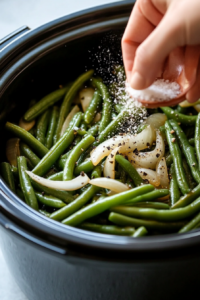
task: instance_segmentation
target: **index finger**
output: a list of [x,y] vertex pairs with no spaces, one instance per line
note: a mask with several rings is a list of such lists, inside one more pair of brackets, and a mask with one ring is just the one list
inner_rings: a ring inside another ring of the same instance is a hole
[[135,5],[131,14],[129,21],[122,39],[122,50],[125,69],[128,81],[133,67],[135,55],[137,48],[149,35],[155,28],[161,20],[163,16],[154,6],[150,0],[138,0]]

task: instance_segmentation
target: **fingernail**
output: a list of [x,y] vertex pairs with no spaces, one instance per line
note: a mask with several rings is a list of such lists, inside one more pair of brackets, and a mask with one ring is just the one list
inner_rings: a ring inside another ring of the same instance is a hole
[[140,90],[138,89],[143,89],[144,87],[145,81],[143,77],[140,73],[136,72],[134,72],[131,77],[131,81],[130,84],[132,88],[136,89]]

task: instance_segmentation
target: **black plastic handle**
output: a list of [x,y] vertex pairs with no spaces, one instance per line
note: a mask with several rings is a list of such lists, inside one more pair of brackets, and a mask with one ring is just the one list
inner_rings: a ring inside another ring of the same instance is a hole
[[25,33],[31,29],[27,26],[25,25],[21,27],[8,35],[1,39],[0,40],[0,50],[2,49],[8,44],[12,41],[14,40]]

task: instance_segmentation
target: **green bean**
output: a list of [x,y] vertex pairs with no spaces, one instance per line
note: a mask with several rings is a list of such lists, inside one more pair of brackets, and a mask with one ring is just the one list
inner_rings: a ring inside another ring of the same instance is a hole
[[91,177],[92,178],[96,178],[101,177],[102,169],[103,168],[99,165],[97,165],[92,172]]
[[138,186],[142,184],[143,182],[142,178],[140,176],[136,170],[129,161],[124,158],[124,157],[120,155],[116,155],[115,159],[118,163],[125,171],[131,178],[133,181],[136,187],[137,186]]
[[74,199],[74,198],[69,192],[53,189],[43,186],[40,184],[32,180],[31,179],[31,183],[34,188],[34,189],[38,191],[46,194],[51,195],[65,202],[65,203],[69,203],[75,200]]
[[182,162],[185,173],[186,178],[190,189],[192,189],[197,185],[194,179],[193,178],[191,171],[185,158],[183,158]]
[[191,146],[195,146],[195,138],[191,138],[187,141],[189,142]]
[[88,133],[87,132],[85,129],[79,128],[74,131],[79,135],[82,136]]
[[18,188],[16,191],[17,196],[23,201],[25,202],[25,198],[23,193],[21,189]]
[[168,195],[169,194],[169,190],[167,189],[161,189],[157,190],[154,190],[150,192],[149,192],[146,194],[140,195],[135,198],[131,199],[124,204],[130,205],[134,205],[136,203],[140,202],[151,201],[158,198],[161,198]]
[[34,137],[28,132],[24,129],[16,125],[9,122],[7,122],[5,126],[6,130],[10,131],[12,133],[23,141],[29,146],[41,157],[42,157],[47,154],[49,150],[41,143]]
[[43,215],[47,217],[51,216],[50,215],[50,213],[44,210],[39,209],[39,212]]
[[197,183],[200,183],[200,173],[198,169],[198,166],[197,161],[195,155],[194,147],[193,147],[190,145],[184,132],[175,120],[170,120],[169,122],[175,131],[180,145],[182,146],[182,150],[185,156],[191,171],[194,178]]
[[53,105],[53,104],[61,99],[66,93],[69,89],[70,87],[69,83],[67,86],[61,89],[56,90],[51,93],[47,95],[34,105],[25,113],[24,118],[27,121],[31,121],[43,112],[49,107]]
[[53,109],[52,109],[50,118],[49,125],[47,132],[45,144],[45,145],[49,150],[52,147],[53,143],[53,137],[56,129],[58,117],[59,111],[58,112],[58,107],[53,107]]
[[91,100],[89,105],[87,109],[84,114],[84,121],[88,124],[90,124],[93,120],[96,114],[98,109],[101,104],[102,98],[100,93],[99,90],[96,90],[94,93],[92,100]]
[[[50,218],[61,221],[62,220],[68,217],[79,210],[82,207],[100,190],[100,188],[96,186],[90,185],[86,190],[71,203],[66,207],[59,210],[51,214]],[[100,169],[96,167],[95,170],[96,171],[92,173],[92,176],[96,176],[96,178],[101,176],[101,167]]]
[[54,197],[55,196],[44,195],[41,193],[35,193],[37,200],[41,203],[47,206],[57,208],[61,208],[66,206],[66,204],[62,201],[61,200]]
[[198,225],[200,221],[200,213],[198,213],[195,217],[184,226],[180,229],[179,233],[182,233],[187,232],[193,229],[195,229],[196,225]]
[[182,164],[181,152],[177,142],[172,133],[172,128],[168,120],[165,123],[166,135],[167,141],[169,146],[170,152],[172,156],[175,170],[176,175],[178,184],[180,189],[183,194],[189,193],[190,190],[186,180]]
[[129,112],[126,110],[122,110],[118,116],[117,116],[115,120],[111,121],[109,125],[101,132],[98,138],[98,139],[100,143],[107,139],[111,137],[117,132],[119,128],[119,124],[128,116]]
[[48,177],[49,180],[58,181],[62,181],[63,179],[63,171],[56,173],[51,175],[51,176]]
[[167,166],[170,167],[173,162],[173,159],[171,153],[170,155],[170,151],[166,156],[166,158],[165,156]]
[[41,176],[45,174],[49,169],[57,160],[60,156],[65,150],[72,142],[74,137],[74,133],[73,126],[74,125],[78,127],[81,121],[82,115],[82,114],[83,113],[79,112],[74,116],[73,121],[73,125],[70,126],[60,139],[58,141],[49,151],[43,158],[38,165],[34,168],[32,172],[37,175]]
[[132,235],[135,233],[135,229],[132,227],[121,227],[110,225],[102,225],[90,223],[83,223],[78,227],[82,229],[91,231],[101,233],[113,235],[128,236]]
[[142,226],[138,228],[133,235],[133,237],[136,237],[134,238],[145,236],[148,232],[144,226]]
[[39,140],[44,146],[45,142],[45,138],[48,125],[49,121],[49,117],[50,111],[48,110],[46,111],[42,114],[40,116],[37,123],[36,130],[36,136],[37,140]]
[[103,100],[103,105],[102,116],[99,127],[99,131],[100,133],[107,127],[111,120],[112,104],[110,95],[108,89],[105,84],[102,83],[102,82],[95,78],[92,78],[92,81],[95,86],[100,92],[102,96]]
[[64,168],[65,163],[67,158],[70,154],[71,150],[69,150],[69,151],[61,156],[58,160],[56,164],[59,169],[63,170]]
[[120,175],[119,180],[119,181],[125,184],[126,182],[126,174],[125,170],[120,166],[122,165],[118,165],[118,170]]
[[200,222],[196,224],[193,228],[193,230],[196,229],[198,229],[200,226]]
[[137,202],[139,203],[134,203],[133,206],[145,208],[163,209],[168,209],[170,208],[168,204],[160,202]]
[[176,122],[180,122],[182,124],[188,125],[190,126],[194,124],[195,124],[197,117],[198,116],[189,116],[176,112],[172,109],[169,107],[160,107],[160,108],[166,115],[168,119],[172,119],[178,121]]
[[180,194],[178,185],[176,176],[174,168],[174,166],[172,163],[170,170],[171,179],[170,182],[170,193],[171,205],[173,206],[180,198]]
[[13,166],[11,166],[11,171],[13,175],[15,180],[19,180],[19,176],[17,167]]
[[112,206],[111,211],[130,216],[143,219],[155,220],[160,221],[164,221],[168,222],[173,221],[183,220],[192,216],[200,211],[200,197],[193,202],[187,206],[186,207],[170,210],[159,210],[148,208],[150,209],[143,208],[131,207],[123,206],[113,207]]
[[124,106],[120,104],[115,104],[114,107],[115,110],[118,114],[121,113],[124,108]]
[[194,200],[198,197],[200,197],[200,184],[198,185],[192,190],[187,194],[181,197],[181,198],[170,208],[173,209],[184,207],[188,205]]
[[147,228],[149,230],[154,230],[164,232],[175,232],[185,225],[185,222],[176,222],[172,223],[166,222],[161,222],[149,220],[140,219],[129,217],[116,213],[111,212],[108,219],[115,224],[119,225],[120,226],[128,226],[139,227],[143,226]]
[[139,125],[139,126],[137,130],[137,134],[141,132],[146,128],[147,128],[148,125],[146,124],[143,124]]
[[71,104],[77,92],[81,87],[85,81],[89,80],[92,76],[94,72],[93,70],[89,70],[77,78],[70,88],[66,94],[60,109],[60,113],[59,115],[58,122],[56,130],[55,140],[56,142],[58,141],[60,137],[60,133],[65,119],[69,112],[71,107]]
[[2,162],[0,166],[0,173],[3,178],[9,187],[14,193],[15,191],[15,185],[13,173],[12,173],[10,164],[6,162]]
[[77,160],[81,153],[87,149],[94,141],[95,139],[94,137],[90,135],[86,135],[86,137],[81,140],[72,150],[70,153],[69,157],[66,159],[65,166],[63,172],[63,180],[69,180],[73,179],[73,177],[74,167]]
[[27,168],[26,158],[22,156],[21,156],[17,158],[19,174],[20,184],[23,193],[25,198],[26,203],[31,207],[36,210],[38,210],[38,203],[36,198],[35,193],[31,184],[30,178],[26,172]]
[[75,176],[81,175],[80,174],[82,171],[86,173],[87,173],[91,172],[94,168],[94,166],[91,160],[92,159],[86,160],[75,168],[74,172]]
[[89,130],[88,128],[88,134],[92,134],[90,135],[95,136],[98,134],[99,126],[99,122],[95,123]]
[[174,110],[178,112],[178,113],[185,114],[187,113],[187,108],[186,107],[182,107],[179,105],[176,106],[178,107]]
[[195,146],[196,152],[198,163],[199,171],[200,169],[200,113],[199,113],[196,121],[195,132]]
[[25,156],[31,163],[33,166],[34,168],[40,161],[40,160],[38,156],[33,152],[29,146],[22,142],[20,142],[20,151],[21,155]]
[[69,217],[61,222],[67,225],[73,226],[77,226],[78,225],[87,219],[99,214],[113,206],[119,204],[123,203],[137,196],[152,190],[154,186],[150,185],[146,185],[138,187],[112,196],[107,197],[100,201],[98,201],[89,205],[84,208],[83,208]]

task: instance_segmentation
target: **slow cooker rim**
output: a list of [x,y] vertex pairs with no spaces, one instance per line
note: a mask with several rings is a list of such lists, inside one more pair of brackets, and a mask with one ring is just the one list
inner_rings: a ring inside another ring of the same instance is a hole
[[[80,244],[84,246],[96,248],[101,248],[105,250],[116,250],[116,245],[120,251],[149,251],[160,250],[175,249],[179,247],[183,247],[193,246],[200,243],[200,232],[196,231],[179,235],[175,234],[165,235],[167,236],[146,237],[139,240],[128,237],[122,237],[108,236],[96,233],[92,233],[84,230],[84,238],[81,237],[83,230],[82,230],[61,224],[43,216],[26,205],[13,193],[9,189],[4,182],[0,178],[0,191],[2,198],[2,211],[10,216],[11,219],[18,217],[18,222],[28,225],[36,232],[42,231],[38,228],[38,224],[42,225],[43,232],[55,238],[62,238],[64,241],[74,243]],[[134,3],[136,1],[126,1],[123,3],[118,2],[106,5],[100,6],[101,9],[108,9],[117,3],[118,6],[123,5],[129,5]],[[98,6],[94,8],[70,15],[71,18],[81,16],[85,13],[93,12],[97,10]],[[41,31],[48,26],[48,23],[40,27]],[[23,36],[23,41],[27,39],[30,32]],[[8,46],[15,48],[15,41]],[[59,23],[59,19],[56,20],[57,26]],[[53,226],[52,230],[50,233],[50,227]],[[51,21],[49,26],[52,26]],[[21,220],[18,216],[21,215]],[[62,23],[64,16],[61,20]],[[19,215],[16,215],[17,211]],[[61,235],[57,233],[62,233]]]

